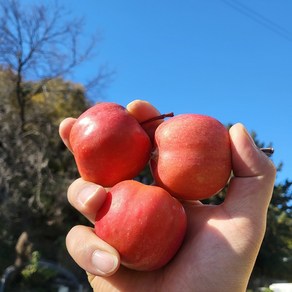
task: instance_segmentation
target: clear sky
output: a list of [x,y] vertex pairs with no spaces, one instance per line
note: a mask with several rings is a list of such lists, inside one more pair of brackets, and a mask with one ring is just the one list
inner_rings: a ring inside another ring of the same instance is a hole
[[249,131],[255,131],[260,141],[273,144],[275,151],[273,158],[276,164],[284,162],[283,170],[278,174],[278,182],[287,178],[292,179],[292,154],[290,150],[292,139],[292,0],[150,0],[146,1],[128,0],[62,0],[58,1],[70,9],[74,15],[86,17],[86,33],[90,34],[98,30],[103,38],[98,48],[99,53],[97,58],[75,72],[74,80],[82,82],[97,71],[99,65],[105,63],[116,72],[113,80],[104,93],[104,100],[116,102],[125,106],[129,102],[135,99],[144,99],[150,101],[163,113],[172,111],[176,114],[187,113],[200,113],[210,115],[218,119],[224,124],[242,122]]

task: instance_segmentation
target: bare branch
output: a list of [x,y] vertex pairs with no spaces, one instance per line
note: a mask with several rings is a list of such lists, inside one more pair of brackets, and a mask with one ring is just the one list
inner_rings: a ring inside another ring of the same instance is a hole
[[[72,18],[70,12],[56,2],[54,5],[35,4],[31,6],[22,6],[23,2],[19,0],[0,0],[0,64],[5,68],[10,68],[17,75],[15,89],[19,107],[21,122],[25,124],[25,110],[27,102],[33,94],[28,94],[23,90],[22,85],[23,80],[30,80],[40,82],[40,88],[50,80],[55,78],[64,77],[71,72],[77,67],[88,60],[92,57],[98,41],[101,39],[96,36],[92,37],[89,41],[84,39],[84,19],[80,18]],[[92,79],[101,80],[106,76],[99,73]],[[97,84],[97,81],[90,84]]]

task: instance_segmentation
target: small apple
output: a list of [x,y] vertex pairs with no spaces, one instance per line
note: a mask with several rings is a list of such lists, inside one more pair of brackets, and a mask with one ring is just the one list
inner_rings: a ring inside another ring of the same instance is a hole
[[209,116],[197,114],[182,114],[171,118],[159,125],[155,133],[155,148],[150,163],[153,176],[156,184],[178,198],[188,200],[204,199],[210,197],[218,192],[225,186],[229,179],[231,172],[231,149],[229,133],[225,126],[215,119]]
[[185,235],[187,222],[185,212],[183,207],[179,201],[162,188],[155,186],[145,185],[139,182],[132,180],[127,180],[119,183],[112,187],[108,193],[106,200],[102,207],[97,213],[95,225],[95,233],[102,239],[117,249],[121,257],[121,263],[125,266],[132,269],[143,271],[150,271],[162,267],[172,259],[181,245]]
[[108,187],[112,186],[118,182],[127,179],[131,179],[138,175],[140,171],[144,168],[149,159],[152,145],[148,135],[143,129],[135,118],[123,107],[115,103],[107,102],[103,102],[97,104],[86,111],[77,119],[71,130],[69,139],[78,169],[80,174],[83,179]]

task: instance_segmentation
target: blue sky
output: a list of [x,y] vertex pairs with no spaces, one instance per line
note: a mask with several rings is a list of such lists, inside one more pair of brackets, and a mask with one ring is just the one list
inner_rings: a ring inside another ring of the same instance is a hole
[[145,99],[152,103],[163,113],[172,111],[176,114],[187,113],[200,113],[213,116],[225,124],[240,122],[244,124],[249,131],[255,131],[260,141],[273,144],[275,151],[273,158],[276,164],[284,162],[283,170],[278,174],[278,182],[287,178],[292,179],[292,157],[290,148],[292,143],[292,17],[292,0],[171,0],[149,1],[126,0],[84,0],[62,0],[61,3],[72,11],[73,15],[85,17],[86,24],[85,31],[88,35],[98,30],[103,38],[98,47],[98,57],[77,70],[72,78],[76,81],[83,82],[97,71],[100,64],[106,63],[115,73],[115,77],[104,93],[103,99],[124,105],[135,99]]

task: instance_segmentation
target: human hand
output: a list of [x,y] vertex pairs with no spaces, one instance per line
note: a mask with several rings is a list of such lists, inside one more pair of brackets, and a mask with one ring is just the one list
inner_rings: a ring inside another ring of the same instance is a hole
[[[92,228],[83,226],[74,226],[68,234],[66,241],[68,251],[79,266],[86,271],[91,285],[95,291],[219,291],[245,291],[251,273],[265,232],[266,216],[274,185],[276,170],[270,159],[258,149],[242,124],[236,124],[230,130],[232,153],[232,163],[234,175],[230,182],[225,201],[220,206],[204,205],[199,202],[183,202],[188,219],[188,228],[185,240],[180,250],[171,262],[161,269],[151,272],[138,272],[120,266],[119,252],[96,236]],[[106,190],[102,187],[78,178],[68,189],[68,200],[73,206],[93,223],[96,213],[103,203],[106,197]],[[128,110],[140,121],[151,117],[157,110],[149,104],[141,101],[134,101],[128,106]],[[60,135],[66,145],[70,149],[68,137],[75,119],[70,118],[63,121],[60,126]]]

